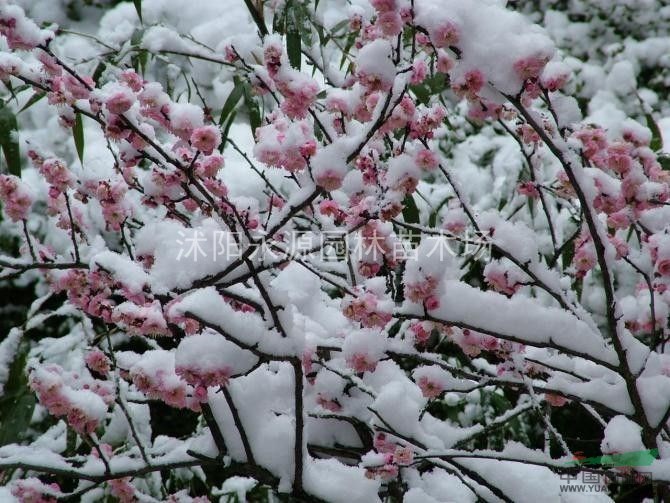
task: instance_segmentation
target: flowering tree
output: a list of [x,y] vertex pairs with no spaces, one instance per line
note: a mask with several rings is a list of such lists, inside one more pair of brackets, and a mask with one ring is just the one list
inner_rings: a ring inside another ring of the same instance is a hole
[[[510,501],[567,500],[564,485],[584,473],[578,449],[598,456],[647,452],[648,462],[590,469],[601,478],[591,490],[605,500],[626,490],[619,477],[631,475],[643,494],[659,501],[670,496],[670,349],[666,349],[670,308],[670,168],[653,112],[665,112],[661,85],[648,73],[637,87],[633,41],[621,42],[620,59],[578,48],[567,54],[579,23],[593,29],[586,39],[606,41],[623,29],[635,34],[649,20],[624,7],[607,22],[594,11],[575,21],[582,2],[515,6],[517,2],[446,0],[306,0],[223,2],[135,1],[110,8],[88,32],[33,21],[19,5],[0,1],[0,71],[6,98],[0,112],[0,141],[8,170],[0,178],[5,253],[0,258],[2,282],[35,292],[31,304],[0,344],[2,501],[104,500],[135,501],[268,501],[277,496],[299,501],[358,502]],[[586,430],[597,442],[586,449],[578,442]],[[670,46],[661,24],[655,35],[661,48]],[[531,21],[551,6],[541,29]],[[650,57],[640,67],[654,68],[662,63]]]

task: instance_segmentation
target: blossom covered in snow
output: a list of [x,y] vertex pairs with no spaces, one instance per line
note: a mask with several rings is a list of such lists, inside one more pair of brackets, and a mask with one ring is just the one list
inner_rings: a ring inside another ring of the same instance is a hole
[[[589,424],[590,456],[648,452],[653,486],[637,477],[641,497],[670,498],[670,401],[670,195],[667,8],[660,0],[606,1],[390,0],[270,2],[96,2],[98,9],[79,9],[67,2],[0,2],[1,155],[0,285],[7,305],[0,326],[0,410],[2,431],[0,500],[34,502],[67,499],[202,503],[212,497],[240,501],[287,499],[335,503],[564,500],[565,475],[576,476],[580,467],[565,468],[584,447],[580,425]],[[621,483],[599,486],[603,501],[625,497]],[[617,474],[633,474],[638,467],[617,468]]]

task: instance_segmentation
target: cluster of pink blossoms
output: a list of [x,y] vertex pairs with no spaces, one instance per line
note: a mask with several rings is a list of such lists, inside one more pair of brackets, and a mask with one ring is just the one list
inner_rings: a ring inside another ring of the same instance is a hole
[[111,362],[107,355],[100,350],[96,348],[88,352],[85,357],[84,360],[88,368],[92,371],[104,376],[107,376],[111,370]]
[[517,267],[513,266],[507,267],[499,261],[492,261],[487,264],[484,270],[484,279],[489,286],[495,290],[506,295],[510,296],[517,292],[530,278],[526,278],[524,274],[521,273]]
[[285,55],[281,39],[273,37],[267,37],[264,46],[264,52],[265,66],[274,85],[284,98],[280,106],[282,111],[289,117],[293,119],[301,119],[306,116],[319,91],[319,86],[315,81],[303,73],[290,67]]
[[390,440],[387,434],[380,432],[375,435],[373,443],[377,456],[370,456],[370,461],[375,464],[366,468],[366,477],[371,478],[380,478],[385,481],[393,480],[398,476],[400,467],[405,467],[411,465],[414,459],[414,454],[411,448],[397,443]]
[[320,406],[329,411],[336,413],[342,411],[342,406],[336,398],[330,398],[321,393],[318,393],[316,399],[316,403]]
[[89,376],[81,375],[75,372],[69,372],[54,364],[47,364],[36,368],[30,375],[30,385],[32,390],[36,392],[41,404],[48,409],[49,413],[57,417],[65,417],[69,425],[80,434],[89,434],[93,432],[104,418],[109,405],[114,402],[115,390],[111,382],[94,379]]
[[358,265],[358,272],[364,277],[371,278],[377,275],[383,266],[393,267],[397,264],[398,258],[399,241],[393,232],[393,228],[389,223],[385,223],[379,220],[368,220],[361,228],[359,232],[361,243],[361,256]]
[[415,345],[420,347],[424,347],[428,342],[431,336],[432,332],[436,328],[436,324],[430,321],[420,320],[422,321],[412,321],[409,327],[409,330],[413,337]]
[[405,285],[405,296],[413,302],[423,303],[427,309],[432,310],[439,308],[439,298],[435,294],[438,282],[437,278],[426,274],[421,280],[408,282]]
[[529,197],[534,199],[540,197],[540,192],[537,183],[529,181],[525,182],[521,182],[517,187],[517,190],[519,194],[524,196]]
[[127,187],[124,183],[118,182],[109,183],[111,182],[104,180],[94,184],[81,188],[74,196],[86,203],[89,197],[93,197],[99,202],[102,209],[102,214],[108,229],[114,231],[119,231],[122,225],[132,214],[125,198]]
[[137,304],[132,302],[125,302],[115,307],[112,316],[112,321],[120,326],[124,327],[129,333],[134,335],[157,336],[171,336],[170,332],[160,304],[157,300]]
[[33,195],[27,185],[22,182],[19,178],[13,175],[0,175],[0,199],[4,204],[4,212],[12,221],[17,222],[26,219],[28,215],[34,199]]
[[354,354],[347,357],[346,362],[348,367],[352,368],[355,372],[359,373],[368,372],[374,372],[378,363],[378,359],[370,356],[370,355],[364,352],[359,352]]
[[392,318],[392,303],[381,300],[374,292],[366,292],[356,297],[347,296],[342,300],[343,312],[346,317],[353,321],[359,322],[364,327],[374,327],[383,328]]
[[279,114],[275,113],[270,116],[270,123],[257,129],[255,134],[257,142],[254,148],[254,156],[259,160],[269,166],[283,168],[290,172],[297,172],[302,170],[306,167],[308,159],[316,153],[317,144],[313,136],[311,125],[306,121],[291,121]]
[[57,503],[57,496],[61,494],[60,486],[56,483],[47,484],[34,477],[30,477],[14,481],[11,487],[11,494],[22,503]]
[[155,366],[135,366],[131,368],[127,375],[138,390],[145,394],[149,399],[162,401],[172,407],[179,408],[189,408],[195,411],[200,411],[200,398],[194,396],[193,389],[174,373],[174,362],[160,362],[164,364],[159,367]]
[[[79,80],[70,74],[63,74],[61,67],[51,63],[51,59],[48,55],[42,57],[44,68],[48,70],[50,76],[52,77],[50,90],[47,94],[47,99],[50,105],[73,105],[78,99],[88,99],[90,94],[90,90],[94,83],[90,76],[83,77]],[[69,123],[73,118],[69,115],[61,115],[61,122]]]
[[205,369],[187,366],[177,366],[175,370],[177,375],[180,377],[194,388],[194,396],[202,401],[207,400],[207,388],[213,386],[227,385],[232,373],[230,367],[225,367],[214,369]]
[[452,327],[450,331],[450,340],[456,344],[467,356],[474,357],[480,355],[482,351],[495,351],[500,349],[503,342],[491,336],[468,329],[460,329]]
[[368,29],[366,33],[366,38],[371,38],[375,36],[395,37],[402,31],[403,25],[408,19],[409,12],[404,8],[400,13],[398,7],[396,0],[371,0],[371,4],[377,12],[377,18],[375,24]]
[[55,292],[66,292],[70,302],[89,315],[100,318],[108,323],[112,321],[112,312],[116,302],[110,298],[114,290],[114,281],[108,273],[101,271],[86,272],[78,269],[71,269],[59,275],[55,274],[51,277],[52,287]]
[[26,17],[24,12],[19,6],[3,4],[0,7],[0,32],[5,38],[10,49],[25,50],[30,50],[40,45],[45,44],[54,37],[54,33],[49,30],[41,30],[33,21]]
[[[596,193],[592,201],[593,207],[597,212],[605,215],[607,224],[610,230],[608,238],[616,252],[616,259],[628,256],[628,246],[623,231],[639,218],[645,210],[663,205],[670,197],[670,192],[667,185],[669,177],[658,162],[655,155],[648,146],[650,137],[638,128],[624,125],[622,139],[614,142],[609,140],[604,130],[596,128],[587,128],[577,131],[573,136],[581,146],[583,155],[594,168],[590,171]],[[597,264],[595,249],[588,233],[584,231],[576,243],[573,264],[579,277],[582,277]],[[559,177],[567,187],[563,190],[566,196],[570,195],[569,182]]]
[[433,380],[428,376],[422,376],[418,379],[417,384],[421,390],[424,397],[429,398],[437,398],[443,393],[445,389],[443,385],[437,381]]

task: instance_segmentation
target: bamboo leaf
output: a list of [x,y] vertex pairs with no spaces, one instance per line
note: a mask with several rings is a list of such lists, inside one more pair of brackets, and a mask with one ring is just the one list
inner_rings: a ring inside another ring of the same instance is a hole
[[105,62],[101,61],[100,61],[98,65],[96,67],[93,73],[92,78],[96,85],[97,86],[102,75],[106,68],[106,66]]
[[229,95],[226,100],[221,111],[219,122],[219,126],[223,126],[226,122],[228,117],[235,108],[240,99],[244,93],[244,84],[238,79],[234,79],[234,87]]
[[402,212],[404,219],[406,223],[418,224],[420,220],[419,219],[419,211],[414,199],[409,193],[405,198],[403,202],[404,208]]
[[224,149],[230,129],[238,112],[234,111],[231,114],[229,119],[226,124],[222,128],[222,141],[218,150],[222,153]]
[[431,227],[435,227],[437,220],[439,212],[444,205],[450,200],[452,196],[447,196],[442,200],[431,214],[430,213],[428,224]]
[[139,18],[141,23],[143,24],[142,11],[142,0],[133,0],[134,6]]
[[46,93],[42,92],[35,92],[23,106],[18,112],[17,114],[22,112],[26,110],[46,96]]
[[300,27],[301,23],[296,18],[298,10],[292,9],[290,13],[286,17],[286,33],[287,53],[291,66],[299,70],[301,65],[301,42]]
[[[419,224],[420,220],[418,208],[414,199],[412,195],[408,194],[405,198],[403,202],[404,207],[402,213],[404,219],[406,223],[413,224]],[[418,243],[420,240],[420,234],[410,230],[409,233],[410,240],[414,243]]]
[[18,139],[18,127],[16,117],[12,110],[3,103],[0,106],[0,144],[7,164],[8,172],[17,176],[21,176],[21,163]]
[[655,121],[650,113],[647,113],[646,116],[647,127],[651,130],[652,134],[652,138],[650,143],[650,147],[653,151],[658,152],[663,148],[663,141],[661,133],[659,128]]
[[9,377],[4,388],[4,394],[0,400],[0,445],[18,442],[23,434],[28,428],[36,402],[35,397],[29,388],[25,368],[29,345],[25,343],[20,346],[15,358],[9,369]]
[[254,135],[257,128],[260,127],[262,122],[260,108],[258,102],[254,99],[251,86],[250,84],[245,82],[243,85],[243,93],[245,105],[248,111],[250,124]]
[[75,122],[73,130],[73,133],[75,145],[79,159],[83,166],[84,146],[84,140],[83,123],[82,118],[80,113],[77,113],[75,117]]

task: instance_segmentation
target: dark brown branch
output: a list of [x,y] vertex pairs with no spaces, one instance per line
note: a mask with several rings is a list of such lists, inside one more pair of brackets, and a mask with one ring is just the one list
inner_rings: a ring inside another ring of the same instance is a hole
[[221,389],[231,413],[232,417],[241,439],[244,448],[247,461],[252,464],[256,464],[251,446],[248,439],[244,426],[241,420],[237,409],[233,400],[232,396],[226,386],[222,386]]

